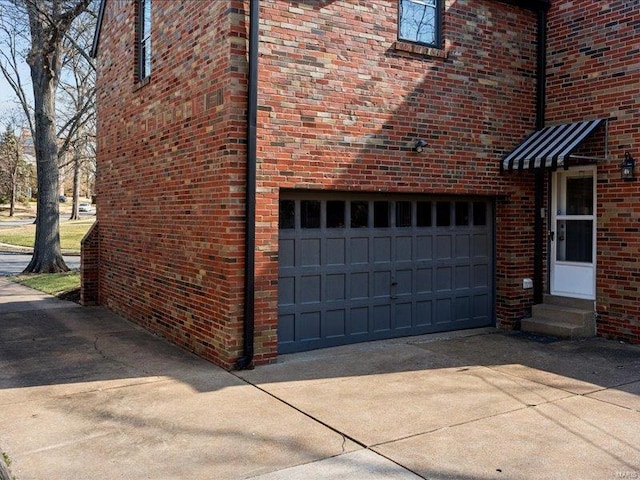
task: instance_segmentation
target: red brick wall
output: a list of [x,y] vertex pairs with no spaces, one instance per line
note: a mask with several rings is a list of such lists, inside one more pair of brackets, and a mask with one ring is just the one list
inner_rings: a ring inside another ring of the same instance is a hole
[[[259,302],[260,321],[271,341],[276,320],[277,280],[277,201],[280,188],[355,191],[375,191],[488,195],[497,197],[497,314],[500,325],[513,326],[527,313],[533,292],[522,290],[522,278],[532,276],[533,176],[528,173],[517,175],[499,173],[499,158],[535,127],[536,13],[490,1],[470,0],[446,1],[443,30],[444,48],[431,56],[406,51],[397,43],[397,1],[358,1],[293,2],[285,0],[266,0],[262,3],[259,112],[259,185],[258,290],[266,294]],[[418,137],[430,143],[423,155],[412,152],[411,148]]]
[[97,193],[101,251],[100,302],[149,329],[221,365],[229,366],[241,352],[243,290],[242,283],[243,244],[246,69],[243,2],[153,2],[152,73],[149,82],[136,83],[134,53],[135,29],[134,1],[107,2],[99,49],[99,129]]
[[[620,179],[620,165],[625,151],[629,151],[636,159],[640,158],[640,29],[640,9],[636,0],[594,2],[589,0],[554,0],[549,16],[547,102],[547,122],[556,122],[600,118],[610,118],[608,160],[598,164],[597,245],[597,286],[598,334],[605,336],[640,343],[640,181],[627,182]],[[640,176],[640,168],[636,167],[636,174]]]
[[[531,304],[531,291],[522,291],[522,278],[532,276],[533,175],[499,173],[499,158],[535,127],[535,13],[488,0],[446,0],[442,51],[407,52],[407,45],[397,44],[397,2],[388,0],[344,0],[309,2],[261,0],[258,141],[258,194],[256,236],[256,364],[271,361],[277,353],[278,196],[281,188],[484,195],[497,198],[497,311],[499,324],[514,326]],[[100,248],[100,303],[220,365],[229,367],[242,351],[244,181],[246,84],[246,1],[218,0],[211,2],[154,2],[152,73],[149,83],[135,84],[134,43],[134,2],[108,2],[99,46],[99,161],[97,187]],[[430,143],[422,155],[410,150],[418,137]]]
[[85,235],[81,241],[81,265],[80,270],[81,280],[80,303],[85,306],[98,304],[99,295],[99,269],[100,265],[99,248],[99,227],[96,221]]

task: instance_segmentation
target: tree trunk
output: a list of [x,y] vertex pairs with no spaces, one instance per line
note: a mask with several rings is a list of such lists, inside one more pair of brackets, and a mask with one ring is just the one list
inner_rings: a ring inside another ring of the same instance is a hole
[[10,204],[9,217],[13,217],[15,214],[15,205],[17,189],[17,181],[18,176],[17,173],[18,167],[16,166],[12,173],[11,185],[10,200]]
[[73,188],[72,211],[71,215],[70,220],[79,220],[79,202],[80,180],[80,159],[75,146],[74,148],[74,165]]
[[34,37],[32,31],[32,51],[30,63],[34,94],[34,121],[35,130],[34,145],[36,153],[38,194],[37,203],[36,229],[33,256],[24,273],[55,273],[69,270],[64,261],[61,252],[59,230],[59,209],[58,150],[55,120],[55,93],[57,82],[53,63],[57,57],[58,52],[47,51],[47,46]]

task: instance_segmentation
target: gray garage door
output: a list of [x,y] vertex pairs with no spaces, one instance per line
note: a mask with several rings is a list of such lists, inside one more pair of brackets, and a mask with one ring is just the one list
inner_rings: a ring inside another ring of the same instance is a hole
[[493,325],[493,213],[491,200],[432,197],[399,197],[286,192],[281,194],[279,209],[279,233],[278,340],[280,354],[372,340]]

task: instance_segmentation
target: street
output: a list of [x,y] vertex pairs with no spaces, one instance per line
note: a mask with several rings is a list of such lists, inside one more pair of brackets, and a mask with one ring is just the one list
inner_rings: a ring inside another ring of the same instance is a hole
[[[36,218],[20,218],[22,219],[8,220],[0,222],[0,229],[7,228],[12,228],[26,225],[33,224]],[[82,220],[88,217],[95,216],[95,208],[92,212],[78,212]],[[60,222],[62,223],[68,220],[69,216],[69,212],[65,212],[60,214]]]
[[[32,257],[32,254],[26,254],[8,253],[2,252],[0,255],[0,276],[4,276],[18,274],[22,272],[25,269]],[[67,265],[71,269],[77,269],[80,265],[80,256],[65,256],[64,259]]]

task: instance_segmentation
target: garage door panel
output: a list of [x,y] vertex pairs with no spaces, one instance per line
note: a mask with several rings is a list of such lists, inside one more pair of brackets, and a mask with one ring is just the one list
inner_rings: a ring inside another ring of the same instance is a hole
[[459,265],[455,267],[455,290],[464,289],[469,289],[471,280],[470,275],[471,268],[467,265]]
[[440,260],[441,259],[448,259],[452,258],[452,252],[455,239],[454,234],[441,234],[436,237],[436,245],[435,258]]
[[490,278],[489,271],[489,266],[485,264],[475,264],[472,269],[473,273],[473,282],[472,284],[474,288],[483,287],[489,287],[489,282]]
[[471,234],[457,234],[455,237],[455,259],[467,258],[470,256],[470,252]]
[[337,310],[330,310],[326,312],[323,328],[324,336],[328,338],[344,337],[346,334],[346,313],[345,309],[341,309]]
[[370,275],[369,272],[356,272],[350,274],[350,298],[355,300],[356,299],[364,299],[370,297],[369,288],[369,279]]
[[394,325],[395,329],[409,329],[413,327],[413,302],[407,302],[405,303],[395,303],[394,321],[395,319]]
[[388,271],[377,271],[373,273],[374,284],[373,298],[389,297],[391,293],[391,272],[387,270]]
[[373,262],[377,264],[382,263],[391,263],[391,237],[377,237],[373,239],[374,254],[373,257]]
[[431,260],[433,257],[433,236],[418,235],[416,238],[416,260]]
[[347,298],[346,293],[346,274],[326,274],[325,301],[334,301],[343,300]]
[[452,267],[450,266],[441,266],[436,268],[435,273],[435,281],[436,291],[440,292],[445,291],[451,291],[453,288],[452,278],[453,280]]
[[321,275],[317,274],[315,275],[307,275],[299,277],[299,287],[297,290],[297,303],[315,303],[321,301]]
[[318,238],[304,238],[300,240],[300,257],[297,265],[302,266],[312,266],[316,267],[321,265],[321,240]]
[[378,332],[387,331],[391,329],[391,307],[388,303],[383,305],[375,305],[373,308],[373,331]]
[[295,340],[300,341],[320,339],[321,329],[321,311],[317,310],[316,311],[304,312],[296,316],[295,329]]
[[397,262],[411,262],[413,259],[413,237],[407,236],[400,236],[396,237],[395,260]]
[[433,302],[430,300],[425,300],[421,301],[416,301],[416,326],[427,326],[432,324],[432,316]]
[[[305,211],[299,203],[310,194],[291,194],[296,214],[306,211],[307,219],[289,219],[280,231],[278,305],[279,313],[278,340],[280,353],[400,336],[490,325],[493,321],[493,242],[491,205],[486,201],[407,200],[365,199],[355,194],[334,200],[337,194],[306,205]],[[485,224],[476,225],[476,211],[482,212],[477,221]]]
[[369,237],[357,237],[350,239],[350,262],[352,265],[363,264],[368,264],[370,260],[369,257]]
[[346,238],[328,238],[326,242],[326,265],[331,266],[333,265],[337,266],[346,265]]
[[471,319],[471,298],[467,296],[462,297],[456,297],[454,301],[455,309],[455,321],[465,321]]
[[474,295],[473,300],[473,313],[475,319],[485,319],[489,318],[491,306],[490,295],[487,293],[481,294]]
[[416,270],[416,293],[425,293],[432,292],[433,288],[433,284],[432,279],[433,273],[431,268],[420,268]]
[[409,295],[413,295],[413,270],[397,270],[395,276],[395,296],[399,298],[405,296]]
[[474,257],[482,257],[489,258],[492,254],[490,247],[489,235],[484,233],[482,234],[474,234],[472,244],[472,252]]
[[363,307],[349,308],[350,320],[347,329],[348,333],[353,335],[362,334],[369,334],[369,307]]
[[296,244],[294,239],[281,239],[279,242],[279,250],[278,254],[279,264],[280,268],[292,267],[295,266],[295,244]]
[[453,322],[452,307],[452,298],[441,298],[436,300],[435,306],[436,310],[434,315],[435,323],[440,324],[447,324]]
[[295,277],[279,277],[278,298],[278,303],[283,306],[288,305],[295,305]]
[[278,340],[280,344],[291,343],[295,341],[295,314],[282,314],[278,316]]

